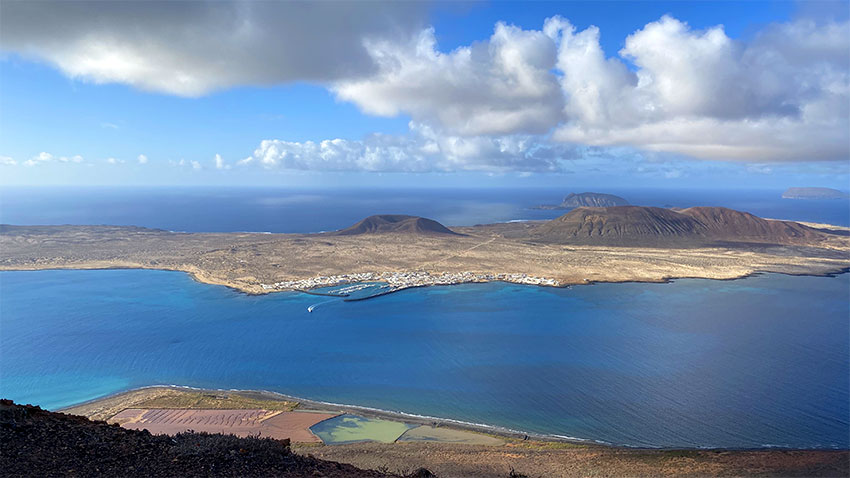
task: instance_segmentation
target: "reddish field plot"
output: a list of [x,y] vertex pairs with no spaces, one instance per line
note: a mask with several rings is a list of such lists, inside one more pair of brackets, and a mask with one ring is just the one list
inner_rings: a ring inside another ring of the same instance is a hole
[[313,425],[327,419],[337,416],[336,414],[300,411],[292,412],[271,411],[260,409],[231,410],[225,409],[126,409],[108,420],[129,429],[145,429],[154,434],[165,434],[172,435],[186,431],[232,434],[238,436],[258,436],[282,439],[288,438],[295,442],[322,442],[308,429]]

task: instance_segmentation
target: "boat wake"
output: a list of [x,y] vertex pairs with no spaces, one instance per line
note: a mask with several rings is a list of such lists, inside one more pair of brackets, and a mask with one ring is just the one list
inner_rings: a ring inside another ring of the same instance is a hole
[[315,309],[321,305],[325,304],[336,301],[332,299],[333,300],[329,300],[313,304],[307,307],[307,311],[308,313],[312,313]]

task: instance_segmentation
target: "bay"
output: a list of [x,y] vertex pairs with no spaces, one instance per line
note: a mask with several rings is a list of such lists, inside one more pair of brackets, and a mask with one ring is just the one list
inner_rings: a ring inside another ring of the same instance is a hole
[[[601,284],[561,289],[494,283],[412,289],[357,303],[295,293],[249,296],[224,287],[201,284],[180,272],[140,270],[54,271],[0,272],[0,396],[53,409],[134,387],[159,384],[231,389],[264,389],[312,399],[384,409],[629,446],[848,448],[850,365],[848,312],[850,273],[834,277],[804,277],[768,274],[732,281],[687,279],[665,284]],[[319,304],[310,314],[306,307]]]

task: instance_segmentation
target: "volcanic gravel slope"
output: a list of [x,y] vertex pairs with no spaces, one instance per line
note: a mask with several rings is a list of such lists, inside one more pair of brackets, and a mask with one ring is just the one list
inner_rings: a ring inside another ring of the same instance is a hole
[[653,207],[631,206],[611,207],[580,207],[560,217],[542,224],[531,230],[531,236],[538,241],[563,244],[578,244],[638,246],[668,245],[680,247],[685,246],[717,244],[723,242],[786,244],[813,244],[826,239],[827,233],[792,221],[767,220],[747,213],[720,207],[695,207],[677,210]]
[[146,431],[135,431],[77,416],[45,411],[38,407],[17,405],[8,399],[0,402],[0,475],[13,477],[48,476],[100,476],[191,477],[195,476],[250,477],[254,476],[354,478],[391,476],[376,471],[362,470],[352,466],[295,454],[290,451],[289,441],[266,438],[240,438],[230,435],[185,433],[174,436],[152,435]]

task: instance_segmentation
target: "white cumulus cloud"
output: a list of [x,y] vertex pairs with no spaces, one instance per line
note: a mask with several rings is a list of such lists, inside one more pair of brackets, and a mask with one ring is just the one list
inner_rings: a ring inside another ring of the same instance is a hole
[[17,161],[12,158],[12,157],[0,155],[0,165],[16,165]]
[[850,26],[847,21],[819,23],[806,19],[771,25],[747,41],[731,39],[721,26],[696,31],[685,23],[667,15],[628,36],[618,56],[607,57],[599,44],[600,31],[595,26],[579,31],[563,17],[548,18],[540,31],[525,30],[499,23],[489,40],[443,54],[437,50],[433,30],[424,30],[414,41],[404,44],[385,42],[366,43],[380,70],[370,78],[338,82],[332,87],[338,98],[356,103],[366,113],[389,116],[405,113],[447,135],[515,134],[555,129],[554,140],[596,146],[628,146],[704,159],[754,161],[813,161],[846,159],[850,154],[850,73],[848,69]]
[[46,152],[42,152],[23,162],[23,165],[28,166],[57,162],[62,163],[79,163],[83,162],[83,157],[79,155],[69,156],[58,156],[58,157]]
[[[807,20],[771,26],[748,43],[729,39],[721,26],[699,31],[668,15],[628,36],[619,58],[605,58],[599,45],[599,31],[593,27],[579,32],[565,20],[553,17],[546,26],[559,34],[558,68],[564,73],[561,82],[566,100],[566,121],[553,135],[558,140],[594,145],[625,145],[707,159],[757,161],[845,160],[850,154],[850,106],[850,72],[848,68],[850,26],[847,22],[819,25]],[[626,67],[627,60],[635,66],[634,73]]]
[[551,74],[556,58],[556,48],[551,38],[541,31],[525,30],[499,22],[488,41],[457,49],[448,53],[441,53],[437,48],[434,29],[426,29],[410,41],[401,44],[385,40],[366,42],[367,50],[378,67],[377,73],[367,78],[336,82],[332,88],[339,99],[353,102],[367,113],[384,116],[394,116],[400,113],[409,113],[416,122],[425,122],[461,135],[532,133],[545,133],[561,119],[563,99],[556,77]]
[[529,135],[481,136],[471,137],[440,134],[426,125],[411,123],[409,134],[400,136],[374,134],[362,140],[333,139],[316,142],[298,142],[275,140],[264,140],[251,156],[239,162],[240,166],[253,164],[268,168],[337,171],[394,171],[403,172],[470,171],[501,172],[512,171],[561,171],[563,162],[577,157],[576,149],[573,145],[549,143]]
[[224,170],[229,169],[232,167],[230,165],[226,164],[220,154],[216,154],[214,157],[214,162],[215,168],[219,170]]
[[367,42],[368,51],[380,68],[370,77],[335,83],[332,88],[339,99],[353,102],[367,113],[385,116],[404,114],[448,137],[540,133],[555,129],[553,140],[595,146],[627,146],[709,160],[737,160],[751,162],[846,160],[850,155],[850,22],[817,22],[807,19],[770,25],[747,41],[731,39],[720,25],[699,31],[668,15],[650,23],[628,36],[617,56],[607,57],[600,44],[600,29],[592,26],[579,32],[568,20],[557,16],[547,19],[540,31],[524,30],[499,22],[489,40],[443,54],[437,48],[434,29],[425,29],[409,43]]
[[148,158],[147,156],[143,154],[139,154],[137,158],[138,163],[140,164],[144,164],[148,163]]

